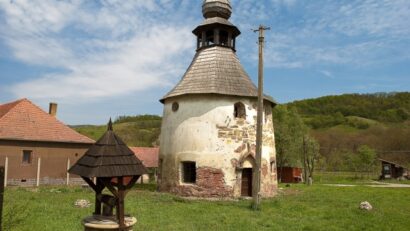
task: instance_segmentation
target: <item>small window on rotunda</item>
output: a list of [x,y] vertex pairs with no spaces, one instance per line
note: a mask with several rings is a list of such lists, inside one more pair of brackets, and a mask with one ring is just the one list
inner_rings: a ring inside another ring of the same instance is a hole
[[240,102],[238,102],[234,104],[234,117],[236,118],[240,118],[245,119],[246,117],[246,109],[244,104]]
[[190,183],[194,184],[196,181],[196,164],[195,162],[187,161],[186,162],[182,162],[182,175],[181,173],[183,183]]
[[270,166],[271,164],[270,168],[271,166],[271,173],[275,173],[276,169],[276,163],[274,160],[270,162]]
[[179,106],[178,102],[174,102],[172,105],[172,111],[174,112],[178,111],[179,107]]

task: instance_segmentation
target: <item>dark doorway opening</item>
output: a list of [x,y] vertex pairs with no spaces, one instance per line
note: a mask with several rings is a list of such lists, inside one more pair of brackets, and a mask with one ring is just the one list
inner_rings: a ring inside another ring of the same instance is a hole
[[242,169],[242,179],[241,192],[241,196],[247,196],[251,197],[252,195],[252,179],[253,175],[252,172],[252,168],[246,168]]

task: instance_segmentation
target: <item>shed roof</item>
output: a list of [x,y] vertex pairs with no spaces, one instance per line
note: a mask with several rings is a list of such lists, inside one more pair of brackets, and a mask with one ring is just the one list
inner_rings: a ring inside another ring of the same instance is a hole
[[144,166],[148,168],[156,168],[158,167],[159,149],[158,147],[130,147],[131,151],[132,150],[139,160],[141,160]]
[[391,161],[379,158],[379,161],[384,162],[395,165],[397,167],[406,169],[408,168],[404,166]]
[[133,151],[115,134],[112,128],[112,124],[110,119],[107,132],[77,161],[77,163],[70,168],[69,173],[76,174],[85,177],[108,177],[131,176],[136,176],[146,174],[147,170],[139,159],[135,155]]
[[[163,102],[168,98],[189,94],[215,94],[250,97],[257,97],[257,88],[253,83],[243,68],[236,54],[231,48],[218,46],[213,46],[198,51],[195,56],[191,64],[181,80],[168,94],[163,97],[160,101]],[[265,95],[265,99],[275,104],[275,101],[270,97]]]
[[77,143],[86,143],[90,144],[95,141],[78,133],[58,120],[53,116],[47,113],[27,99],[21,99],[16,101],[0,105],[0,139],[5,140],[43,141],[52,142]]

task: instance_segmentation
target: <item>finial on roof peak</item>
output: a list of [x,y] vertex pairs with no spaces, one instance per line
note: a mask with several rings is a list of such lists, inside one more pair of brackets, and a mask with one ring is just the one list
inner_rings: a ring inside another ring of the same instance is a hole
[[112,119],[110,117],[109,121],[107,131],[113,131]]
[[219,17],[227,19],[231,18],[230,17],[232,12],[232,8],[229,0],[205,0],[203,1],[202,10],[203,16],[206,18]]

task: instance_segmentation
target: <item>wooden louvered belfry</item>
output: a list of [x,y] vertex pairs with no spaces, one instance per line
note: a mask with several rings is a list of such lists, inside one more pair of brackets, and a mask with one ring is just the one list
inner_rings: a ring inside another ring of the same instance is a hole
[[[108,215],[102,213],[102,204],[112,203],[116,210],[116,217],[121,231],[125,228],[124,213],[124,203],[125,195],[142,175],[148,172],[143,164],[120,138],[113,131],[111,119],[110,119],[106,133],[78,160],[76,164],[71,167],[68,172],[82,177],[96,193],[95,202],[95,208],[94,215]],[[114,195],[110,196],[101,193],[106,188]]]

